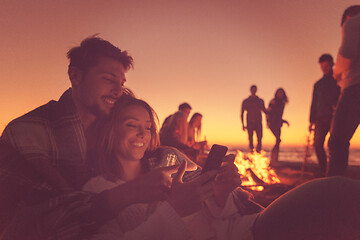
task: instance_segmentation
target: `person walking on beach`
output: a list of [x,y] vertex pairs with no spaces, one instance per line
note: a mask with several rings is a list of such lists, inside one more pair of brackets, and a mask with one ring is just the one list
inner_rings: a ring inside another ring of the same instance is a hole
[[360,36],[360,5],[354,5],[346,9],[343,14],[341,22],[342,30],[342,42],[336,59],[336,63],[334,69],[334,76],[341,88],[341,93],[333,119],[330,136],[328,144],[330,154],[328,176],[346,175],[346,173],[348,162],[350,141],[358,126],[360,121]]
[[323,73],[323,77],[314,84],[312,100],[310,114],[310,120],[309,131],[314,130],[314,146],[316,154],[320,168],[319,176],[322,177],[326,175],[327,167],[327,155],[324,148],[324,144],[326,136],[330,130],[331,122],[340,92],[340,87],[338,86],[336,81],[333,77],[333,59],[331,55],[327,54],[320,55],[319,62],[320,66]]
[[[261,112],[267,113],[266,111],[263,99],[259,98],[256,94],[257,90],[257,86],[253,84],[250,88],[251,95],[242,102],[241,113],[241,119],[243,130],[244,131],[247,129],[248,132],[249,146],[250,151],[253,152],[254,147],[253,142],[253,132],[256,132],[257,138],[257,143],[256,152],[260,152],[262,148],[262,117]],[[246,110],[246,127],[244,124],[244,113]]]
[[281,128],[283,124],[284,123],[288,125],[289,127],[289,125],[288,121],[287,121],[282,118],[285,105],[288,101],[288,99],[284,89],[282,88],[278,88],[275,93],[275,94],[274,98],[270,101],[267,111],[266,120],[267,118],[267,124],[269,128],[275,137],[276,138],[276,142],[272,150],[271,157],[271,164],[275,164],[278,162],[279,148],[281,140],[280,135],[281,137]]

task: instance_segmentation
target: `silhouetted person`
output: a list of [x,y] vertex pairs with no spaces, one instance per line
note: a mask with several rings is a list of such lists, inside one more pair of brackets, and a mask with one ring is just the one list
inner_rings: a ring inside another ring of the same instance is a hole
[[[183,103],[178,106],[178,111],[181,111],[185,113],[187,117],[187,119],[190,114],[192,108],[191,107],[188,103],[185,102]],[[164,121],[161,128],[162,128],[168,124],[171,117],[172,117],[172,113],[171,115],[167,116]]]
[[360,120],[360,36],[360,5],[356,5],[350,7],[345,10],[341,21],[342,31],[342,42],[338,53],[334,70],[334,77],[338,82],[341,87],[341,93],[332,124],[329,142],[329,148],[330,158],[328,174],[330,176],[341,175],[346,175],[348,163],[350,140],[358,127]]
[[188,126],[188,145],[191,146],[195,145],[199,140],[201,136],[202,117],[203,117],[201,113],[195,112],[190,119]]
[[336,80],[333,77],[333,59],[331,55],[327,54],[320,55],[319,62],[320,66],[323,73],[323,77],[314,84],[310,115],[310,120],[309,131],[314,130],[314,146],[317,158],[319,163],[320,169],[319,176],[325,176],[327,169],[327,155],[324,148],[324,142],[326,136],[330,130],[331,122],[340,92],[340,88],[337,84]]
[[289,125],[288,121],[287,121],[282,118],[285,105],[288,101],[287,95],[286,94],[283,88],[280,88],[276,90],[274,98],[270,101],[267,111],[267,123],[269,128],[275,137],[276,138],[276,142],[272,150],[271,159],[271,163],[273,164],[278,161],[279,147],[281,140],[281,128],[284,122],[285,123],[289,126]]
[[178,111],[172,115],[169,119],[167,124],[162,127],[160,133],[160,142],[162,146],[167,146],[174,147],[186,154],[191,160],[196,161],[198,151],[194,149],[188,145],[188,124],[187,120],[188,114],[183,111]]
[[[256,95],[257,88],[254,84],[250,88],[251,95],[246,99],[242,102],[241,113],[241,119],[242,125],[244,132],[247,128],[248,133],[249,143],[249,148],[252,152],[254,148],[253,141],[253,132],[256,132],[257,138],[257,143],[256,152],[260,152],[262,148],[262,117],[261,112],[266,113],[264,101]],[[246,127],[244,124],[244,119],[243,115],[246,110]]]
[[165,146],[171,146],[175,147],[179,149],[184,148],[187,143],[188,133],[188,124],[187,120],[192,109],[189,104],[185,102],[178,106],[178,111],[170,115],[165,119],[159,132],[161,144]]

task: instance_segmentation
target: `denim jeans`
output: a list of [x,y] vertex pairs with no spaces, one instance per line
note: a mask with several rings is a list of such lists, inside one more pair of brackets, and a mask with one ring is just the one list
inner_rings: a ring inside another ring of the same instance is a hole
[[360,120],[360,84],[356,84],[358,85],[351,86],[345,89],[341,94],[337,106],[331,127],[331,131],[330,138],[328,143],[330,158],[328,176],[335,176],[346,175],[346,169],[347,171],[349,152],[350,140],[355,132],[359,124]]

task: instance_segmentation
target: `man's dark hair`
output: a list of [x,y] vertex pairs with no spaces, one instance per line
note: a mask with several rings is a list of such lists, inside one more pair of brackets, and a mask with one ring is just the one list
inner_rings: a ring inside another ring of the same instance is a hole
[[324,54],[322,55],[321,55],[319,59],[319,63],[324,62],[330,62],[331,64],[335,63],[333,61],[333,57],[329,54]]
[[180,104],[178,108],[178,110],[183,111],[181,110],[190,109],[191,110],[192,109],[190,105],[189,104],[185,102],[185,103]]
[[95,66],[98,62],[99,58],[104,57],[110,58],[120,62],[126,70],[133,66],[133,58],[125,51],[121,51],[120,49],[109,42],[101,38],[96,36],[92,36],[83,40],[80,45],[71,49],[67,53],[67,58],[70,60],[69,67],[76,67],[85,72],[87,72],[91,67]]
[[257,90],[257,86],[255,85],[251,85],[250,90],[254,88]]
[[344,11],[341,22],[341,25],[342,27],[345,21],[347,16],[352,17],[359,14],[360,12],[360,5],[354,5],[349,7]]

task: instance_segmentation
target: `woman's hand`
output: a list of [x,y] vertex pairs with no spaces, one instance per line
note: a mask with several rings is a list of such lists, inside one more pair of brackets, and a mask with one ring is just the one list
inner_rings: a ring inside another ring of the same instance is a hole
[[167,201],[169,202],[179,215],[179,216],[184,217],[192,214],[199,210],[203,207],[203,202],[213,194],[213,183],[212,179],[216,176],[216,171],[210,171],[201,175],[192,181],[184,183],[182,182],[182,178],[184,174],[186,166],[185,160],[180,166],[173,180],[170,195]]
[[214,191],[214,195],[215,201],[219,207],[224,207],[229,194],[235,189],[241,185],[240,173],[239,175],[238,170],[238,169],[234,163],[235,157],[235,155],[231,154],[226,156],[225,157],[221,167],[215,179]]

